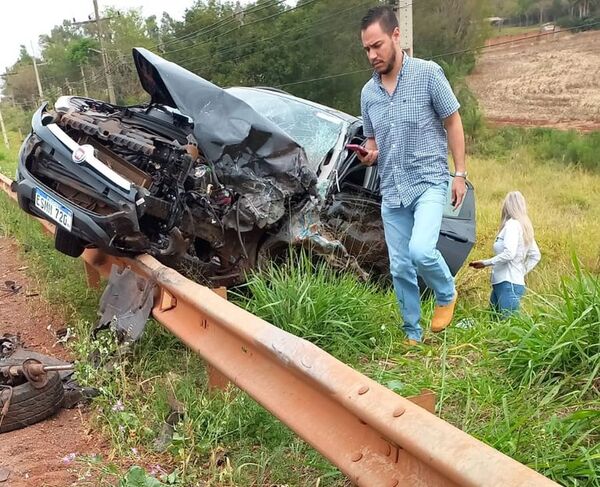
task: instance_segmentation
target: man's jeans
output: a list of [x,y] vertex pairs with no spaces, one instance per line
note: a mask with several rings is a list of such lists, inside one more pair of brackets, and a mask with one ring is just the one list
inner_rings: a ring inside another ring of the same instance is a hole
[[492,291],[490,299],[490,303],[493,310],[499,312],[502,317],[506,318],[518,311],[520,306],[521,299],[525,292],[525,286],[511,283],[512,282],[504,281],[492,286]]
[[444,259],[436,247],[439,235],[443,213],[446,203],[448,184],[444,183],[429,188],[408,207],[392,208],[382,206],[382,216],[390,263],[390,269],[396,294],[404,322],[404,329],[409,339],[421,341],[422,331],[420,324],[421,309],[417,273],[421,276],[428,288],[434,291],[438,305],[447,305],[454,299],[455,293],[454,279]]

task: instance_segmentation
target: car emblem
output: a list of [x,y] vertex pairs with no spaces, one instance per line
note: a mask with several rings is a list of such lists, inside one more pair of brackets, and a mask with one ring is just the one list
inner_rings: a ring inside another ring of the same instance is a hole
[[73,152],[72,157],[73,162],[79,164],[85,161],[86,157],[86,152],[84,148],[85,147],[80,146]]

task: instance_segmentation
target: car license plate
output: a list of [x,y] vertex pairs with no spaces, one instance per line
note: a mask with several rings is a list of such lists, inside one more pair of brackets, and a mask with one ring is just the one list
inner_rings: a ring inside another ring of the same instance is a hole
[[36,187],[35,194],[35,206],[63,227],[71,232],[73,216],[73,211],[61,204],[42,190]]

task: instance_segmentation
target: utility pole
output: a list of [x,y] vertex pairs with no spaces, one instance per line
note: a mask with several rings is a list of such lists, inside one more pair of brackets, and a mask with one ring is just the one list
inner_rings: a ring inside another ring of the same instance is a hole
[[413,54],[413,15],[412,6],[413,0],[394,0],[394,9],[398,20],[400,32],[400,40],[401,48],[407,52],[411,57]]
[[32,58],[35,75],[40,99],[40,103],[42,100],[43,102],[44,96],[38,70],[37,67],[34,50],[33,49],[33,43],[31,43],[32,53]]
[[9,141],[7,135],[1,111],[0,112],[0,128],[2,132],[4,141],[4,143],[7,149],[10,149]]
[[114,88],[111,75],[110,68],[107,57],[104,42],[104,37],[101,22],[99,15],[98,3],[97,0],[93,0],[95,16],[100,44],[101,49],[102,53],[101,55],[105,72],[106,79],[108,91],[109,101],[112,104],[116,104],[116,100]]
[[89,97],[86,79],[84,69],[83,64],[84,63],[80,64],[80,68],[81,72],[83,85],[84,91],[84,95],[86,98]]

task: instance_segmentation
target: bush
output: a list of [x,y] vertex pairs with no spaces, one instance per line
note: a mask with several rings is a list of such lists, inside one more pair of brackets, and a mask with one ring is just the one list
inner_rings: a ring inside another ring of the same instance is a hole
[[573,131],[564,131],[547,128],[540,128],[530,129],[515,127],[504,127],[496,129],[480,130],[480,136],[473,141],[472,151],[483,157],[500,157],[511,153],[518,148],[523,147],[533,152],[536,158],[557,161],[566,165],[570,164],[592,170],[600,170],[600,132],[594,132],[583,134]]
[[531,137],[531,144],[538,155],[544,158],[552,159],[569,164],[579,165],[589,169],[596,169],[600,168],[600,162],[598,156],[600,153],[600,132],[594,132],[587,134],[581,134],[574,131],[562,131],[550,129],[537,128],[530,131]]
[[2,108],[2,112],[4,119],[6,130],[10,133],[12,132],[16,134],[20,130],[24,133],[31,129],[31,120],[33,113],[33,111],[11,106],[3,103]]
[[467,141],[470,145],[480,137],[484,129],[484,118],[477,99],[466,83],[465,76],[470,73],[474,66],[474,62],[464,59],[460,59],[450,63],[440,60],[435,61],[443,68],[446,75],[461,106],[460,111],[462,121]]
[[461,105],[460,113],[465,133],[465,137],[468,144],[470,145],[481,136],[484,130],[484,118],[478,102],[474,95],[464,82],[462,82],[455,87],[455,92]]
[[573,32],[580,32],[588,30],[596,30],[600,29],[600,17],[588,17],[583,19],[570,16],[562,17],[556,20],[556,24],[565,29],[573,29]]

